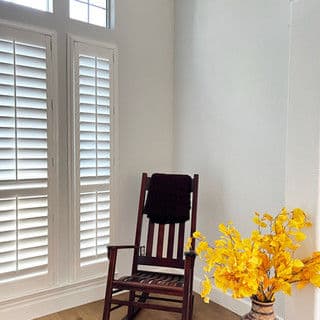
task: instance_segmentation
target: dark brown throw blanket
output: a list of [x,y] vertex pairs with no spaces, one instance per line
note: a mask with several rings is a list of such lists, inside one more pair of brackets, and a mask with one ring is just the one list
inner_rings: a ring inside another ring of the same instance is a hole
[[167,224],[174,223],[181,223],[190,219],[190,208],[191,206],[190,195],[192,188],[192,181],[191,177],[187,175],[163,174],[156,173],[151,176],[149,189],[145,206],[144,211],[153,223]]

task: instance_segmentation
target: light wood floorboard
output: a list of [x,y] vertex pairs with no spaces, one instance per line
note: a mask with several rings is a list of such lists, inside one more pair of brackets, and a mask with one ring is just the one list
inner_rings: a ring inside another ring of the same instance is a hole
[[[84,305],[36,319],[35,320],[102,320],[103,304],[103,300]],[[240,320],[239,316],[214,303],[210,302],[210,304],[205,304],[197,294],[195,297],[195,302],[193,320]],[[143,309],[136,317],[135,320],[180,320],[182,315],[175,313],[171,313],[160,311]],[[127,309],[124,307],[111,312],[111,320],[119,320],[123,318]]]

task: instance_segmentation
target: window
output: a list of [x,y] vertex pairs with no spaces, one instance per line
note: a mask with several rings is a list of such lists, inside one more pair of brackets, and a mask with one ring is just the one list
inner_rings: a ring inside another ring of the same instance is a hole
[[53,12],[52,1],[53,0],[1,0],[4,1],[16,4],[21,5],[35,9],[48,12]]
[[92,24],[108,28],[110,28],[110,12],[111,0],[70,0],[70,18]]
[[52,169],[48,160],[53,153],[50,137],[52,129],[52,110],[47,106],[52,104],[51,87],[52,68],[51,61],[51,36],[10,28],[0,25],[0,150],[0,283],[26,276],[48,274],[49,244],[50,239],[49,228],[51,198],[50,194]]
[[[76,213],[77,237],[80,241],[77,256],[77,265],[82,269],[94,264],[105,263],[108,243],[110,238],[110,218],[112,169],[113,137],[113,50],[89,45],[74,41],[73,46],[73,70],[74,130],[73,134],[74,140],[74,197],[75,201],[74,206]],[[100,269],[105,272],[105,265]]]

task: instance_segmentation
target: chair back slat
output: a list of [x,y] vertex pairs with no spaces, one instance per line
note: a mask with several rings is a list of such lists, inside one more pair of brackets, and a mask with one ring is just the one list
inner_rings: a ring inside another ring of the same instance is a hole
[[175,224],[170,224],[169,227],[168,239],[167,246],[167,258],[172,259],[173,257],[174,242],[175,230]]
[[178,260],[182,260],[183,259],[184,245],[185,226],[185,223],[181,223],[179,224],[178,241],[177,254],[177,258]]
[[164,235],[165,225],[163,224],[159,224],[158,232],[157,249],[157,258],[162,258],[163,256],[163,247]]
[[153,247],[154,229],[154,223],[152,223],[149,219],[148,232],[147,238],[146,255],[148,256],[152,256]]
[[184,260],[170,259],[164,259],[166,258],[160,259],[156,257],[140,256],[136,258],[138,259],[137,260],[138,264],[143,265],[154,266],[159,267],[163,267],[178,268],[183,269],[184,267]]

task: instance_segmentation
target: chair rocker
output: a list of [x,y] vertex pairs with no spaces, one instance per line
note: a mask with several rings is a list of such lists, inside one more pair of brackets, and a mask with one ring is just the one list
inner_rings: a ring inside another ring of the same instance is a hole
[[[169,217],[169,223],[159,223],[152,221],[151,215],[146,217],[146,209],[149,198],[153,177],[148,177],[146,173],[142,173],[142,178],[136,230],[135,245],[108,246],[109,267],[107,281],[103,316],[103,320],[109,320],[111,311],[123,306],[128,306],[127,316],[123,319],[132,320],[139,311],[144,308],[181,313],[181,320],[191,320],[193,311],[193,276],[194,262],[196,254],[192,251],[184,253],[185,231],[187,225],[191,236],[196,228],[196,219],[198,188],[198,175],[194,175],[193,180],[190,176],[176,175],[160,175],[169,180],[184,177],[189,178],[190,182],[188,217],[190,217],[190,207],[191,209],[191,219],[190,223],[172,221]],[[118,251],[124,249],[133,249],[132,275],[115,279],[116,262]],[[122,291],[129,291],[128,300],[119,299],[116,294]],[[146,245],[141,245],[142,230],[146,230]],[[151,266],[155,266],[157,271],[149,271]],[[161,268],[165,268],[165,272],[158,272]],[[159,300],[170,302],[159,304]],[[147,225],[143,229],[143,221]],[[150,268],[147,272],[145,266]],[[177,272],[177,268],[183,271]],[[170,194],[171,199],[175,197]]]

